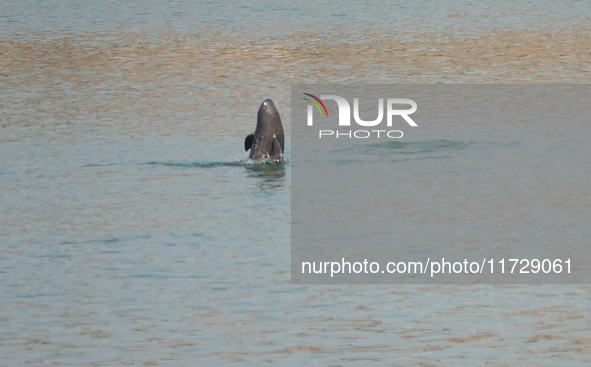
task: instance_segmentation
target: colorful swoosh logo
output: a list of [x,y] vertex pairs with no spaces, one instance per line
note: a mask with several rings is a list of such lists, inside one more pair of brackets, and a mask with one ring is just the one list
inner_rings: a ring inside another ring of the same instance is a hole
[[[302,93],[305,95],[309,96],[313,98],[318,102],[319,102],[322,107],[323,107],[327,117],[328,117],[328,113],[326,108],[323,102],[317,97],[313,95],[306,93]],[[312,100],[307,98],[303,98],[303,99],[312,103],[319,111],[321,115],[322,117],[323,115],[323,113],[318,104]]]

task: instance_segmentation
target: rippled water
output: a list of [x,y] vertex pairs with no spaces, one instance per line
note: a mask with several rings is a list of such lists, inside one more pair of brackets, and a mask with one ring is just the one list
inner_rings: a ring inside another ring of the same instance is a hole
[[[413,59],[433,65],[432,47],[407,47],[409,58],[399,64],[381,47],[406,29],[405,37],[420,37],[414,32],[453,28],[465,36],[488,27],[560,29],[577,23],[584,28],[591,12],[586,1],[523,3],[417,2],[270,3],[156,2],[11,1],[0,4],[0,125],[0,366],[42,365],[77,366],[148,365],[176,366],[221,364],[302,366],[307,364],[332,365],[581,365],[590,362],[589,287],[425,286],[290,286],[290,221],[291,163],[276,167],[247,164],[242,139],[254,129],[256,111],[263,98],[274,98],[283,117],[287,136],[290,132],[290,83],[296,82],[496,82],[499,74],[506,81],[586,81],[586,62],[556,58],[535,67],[514,67],[513,59],[490,72],[472,68],[470,59],[448,66],[418,74]],[[417,143],[376,148],[395,151],[400,160],[433,155],[446,160],[471,143],[428,138]],[[316,49],[289,49],[294,45],[312,45],[318,39],[291,34],[306,31],[339,36],[338,41],[322,41]],[[360,51],[353,57],[345,43],[351,40]],[[492,44],[470,48],[486,55]],[[572,36],[576,46],[585,49],[586,41]],[[235,37],[247,46],[235,46]]]
[[138,1],[87,2],[78,0],[46,1],[23,0],[9,2],[1,5],[0,31],[98,31],[120,29],[131,31],[149,31],[160,28],[168,28],[183,32],[198,32],[204,34],[253,32],[267,35],[286,34],[305,27],[312,27],[321,33],[336,25],[347,25],[349,32],[369,29],[382,30],[396,29],[408,32],[423,32],[451,28],[463,31],[492,28],[536,28],[552,26],[558,29],[577,25],[586,26],[590,20],[591,6],[588,1],[557,1],[553,0],[517,2],[507,0],[477,2],[468,0],[428,1],[321,1],[311,4],[306,1],[266,1],[236,0],[225,2],[176,0],[163,2],[154,0]]

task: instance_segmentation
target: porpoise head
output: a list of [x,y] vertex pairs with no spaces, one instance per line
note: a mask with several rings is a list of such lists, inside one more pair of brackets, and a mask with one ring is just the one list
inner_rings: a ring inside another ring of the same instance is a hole
[[266,99],[261,105],[258,111],[257,120],[257,125],[256,129],[263,128],[265,129],[268,128],[274,129],[279,126],[282,131],[282,125],[280,116],[277,108],[274,102],[270,99]]
[[273,157],[275,161],[280,162],[284,149],[284,132],[279,112],[274,102],[270,99],[267,99],[260,105],[257,116],[257,123],[255,133],[248,136],[245,141],[245,150],[251,150],[249,159],[265,159],[269,157]]

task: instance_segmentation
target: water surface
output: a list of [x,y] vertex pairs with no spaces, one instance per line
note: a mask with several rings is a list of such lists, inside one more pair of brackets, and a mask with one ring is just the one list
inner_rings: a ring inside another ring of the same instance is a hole
[[[244,164],[243,138],[254,130],[257,106],[268,96],[274,99],[283,117],[287,138],[291,129],[289,97],[291,83],[486,83],[563,82],[589,83],[588,1],[549,1],[514,5],[509,2],[350,2],[342,3],[232,2],[222,6],[214,2],[64,1],[8,1],[0,7],[0,366],[42,365],[79,366],[146,365],[176,366],[221,364],[256,365],[478,365],[581,365],[589,362],[589,287],[425,286],[290,286],[290,223],[291,163],[270,169]],[[511,137],[488,146],[477,138],[463,141],[431,136],[416,143],[377,147],[367,154],[392,154],[393,161],[451,161],[475,150],[512,151]]]

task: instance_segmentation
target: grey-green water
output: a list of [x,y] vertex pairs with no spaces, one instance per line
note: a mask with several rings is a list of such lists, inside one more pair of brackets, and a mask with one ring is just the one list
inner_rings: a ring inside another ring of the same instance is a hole
[[[225,31],[246,34],[240,41],[264,48],[265,37],[309,30],[339,35],[339,41],[366,42],[372,38],[354,38],[368,30],[396,38],[405,27],[390,28],[393,21],[410,27],[409,31],[454,29],[466,35],[480,26],[522,29],[522,24],[558,29],[589,19],[589,2],[547,2],[540,5],[478,4],[480,16],[470,16],[473,5],[348,2],[341,4],[282,6],[276,9],[268,4],[234,3],[241,6],[222,6],[214,4],[111,2],[105,4],[55,1],[1,3],[0,8],[0,47],[10,43],[1,58],[17,62],[0,68],[0,366],[44,365],[75,366],[155,365],[159,366],[260,365],[325,365],[329,366],[442,365],[584,365],[591,361],[589,310],[591,297],[587,286],[290,286],[290,198],[291,164],[266,169],[244,163],[243,138],[254,129],[256,108],[268,96],[276,101],[290,136],[290,82],[353,82],[373,83],[416,82],[411,65],[388,65],[387,72],[373,69],[373,56],[365,54],[344,68],[314,56],[259,59],[248,64],[223,56],[235,35],[219,42]],[[450,150],[444,141],[431,137],[413,145],[377,149],[396,152],[394,160],[447,159],[480,147],[474,140],[457,142]],[[202,35],[216,34],[219,49],[207,44],[198,55],[190,54],[193,40],[174,43],[166,32],[195,35],[198,46]],[[420,82],[488,81],[478,70],[461,76],[428,72],[420,76]],[[551,66],[534,75],[564,79],[558,66]],[[494,73],[507,72],[507,81],[511,81],[512,65],[506,64]],[[146,48],[146,43],[165,45],[161,52]],[[133,31],[143,32],[139,40],[128,34]],[[504,142],[486,149],[506,149]],[[260,31],[261,39],[244,39]]]

